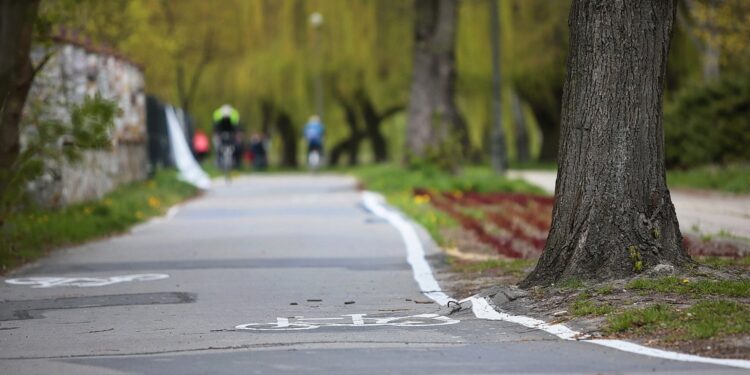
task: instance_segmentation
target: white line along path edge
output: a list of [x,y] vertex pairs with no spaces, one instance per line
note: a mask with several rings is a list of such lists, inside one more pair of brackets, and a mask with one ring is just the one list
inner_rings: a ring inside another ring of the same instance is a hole
[[[432,272],[431,268],[425,258],[425,251],[413,225],[398,212],[386,208],[384,196],[373,192],[365,191],[362,195],[362,204],[373,214],[386,220],[398,230],[402,237],[406,246],[407,254],[407,260],[413,270],[414,278],[425,296],[433,300],[440,305],[447,305],[449,301],[456,301],[442,291]],[[552,324],[530,317],[510,314],[495,310],[486,298],[473,296],[458,302],[472,301],[472,311],[477,318],[488,320],[499,320],[519,324],[530,328],[543,330],[564,340],[576,340],[584,335],[579,332],[575,331],[562,324]],[[722,365],[750,369],[750,361],[735,359],[718,359],[680,353],[646,347],[638,344],[621,340],[605,339],[578,339],[578,341],[600,345],[632,353],[671,360]]]

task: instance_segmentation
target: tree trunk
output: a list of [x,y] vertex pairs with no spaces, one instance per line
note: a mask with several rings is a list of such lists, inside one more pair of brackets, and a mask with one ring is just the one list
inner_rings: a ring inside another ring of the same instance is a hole
[[284,167],[296,168],[298,166],[297,155],[297,136],[292,119],[287,113],[282,110],[277,109],[277,116],[276,123],[279,134],[281,136],[282,146],[282,153],[281,166]]
[[[39,0],[0,0],[0,171],[6,171],[10,170],[18,158],[20,151],[19,129],[22,112],[34,75],[34,70],[30,57],[33,29],[39,4]],[[0,182],[0,193],[4,187]]]
[[358,164],[359,147],[364,135],[360,129],[359,124],[359,119],[357,114],[357,110],[354,104],[348,100],[345,95],[340,92],[335,84],[331,84],[333,96],[339,103],[344,110],[346,123],[349,128],[349,136],[332,147],[329,160],[330,165],[334,166],[338,164],[341,155],[345,152],[348,154],[348,165],[353,166]]
[[350,166],[354,166],[358,164],[358,156],[360,143],[363,137],[358,125],[358,120],[355,108],[350,104],[342,100],[341,102],[344,107],[345,111],[346,122],[349,128],[350,133],[348,139],[344,141],[344,147],[348,155],[348,163]]
[[365,127],[365,132],[370,141],[376,163],[381,163],[388,160],[388,156],[387,141],[380,128],[381,124],[389,117],[403,110],[403,107],[399,105],[388,108],[381,113],[377,111],[373,102],[363,89],[356,93],[356,98],[359,105]]
[[517,93],[514,88],[511,93],[512,109],[515,127],[516,139],[517,161],[521,163],[525,163],[530,161],[530,149],[528,132],[521,101]]
[[566,278],[603,279],[628,277],[658,264],[669,264],[678,267],[691,261],[682,247],[682,238],[665,179],[662,115],[662,95],[676,0],[573,0],[569,21],[571,39],[564,90],[559,165],[552,225],[544,251],[534,271],[522,282],[521,286],[547,285]]
[[454,98],[456,73],[455,58],[455,42],[458,7],[457,0],[420,0],[414,2],[416,8],[415,19],[413,69],[407,130],[407,147],[411,157],[421,158],[431,149],[439,148],[449,138],[459,140],[465,150],[469,145],[467,128],[458,111]]

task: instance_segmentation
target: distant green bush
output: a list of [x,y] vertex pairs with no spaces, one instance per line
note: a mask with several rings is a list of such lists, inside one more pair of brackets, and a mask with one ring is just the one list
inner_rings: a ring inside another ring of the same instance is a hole
[[737,77],[727,76],[718,81],[698,86],[689,86],[679,92],[671,103],[665,106],[664,124],[667,166],[684,168],[710,164],[723,164],[750,161],[750,97],[750,77]]

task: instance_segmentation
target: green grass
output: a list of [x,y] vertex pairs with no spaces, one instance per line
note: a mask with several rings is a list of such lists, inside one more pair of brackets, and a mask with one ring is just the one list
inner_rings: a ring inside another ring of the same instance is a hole
[[610,313],[614,310],[613,307],[608,304],[602,304],[600,305],[593,302],[584,298],[585,299],[579,299],[572,303],[569,308],[570,313],[575,316],[588,316],[592,315],[597,316],[605,315]]
[[676,316],[676,312],[668,306],[661,304],[656,304],[649,307],[626,310],[608,317],[608,324],[604,331],[612,333],[618,333],[635,330],[641,328],[649,329],[650,328],[666,328],[668,323],[674,320]]
[[596,289],[596,293],[600,294],[601,295],[609,295],[614,293],[614,289],[612,285],[606,285]]
[[422,225],[430,234],[433,239],[441,246],[446,245],[442,230],[446,228],[454,227],[458,225],[454,219],[444,212],[436,208],[423,198],[415,197],[411,191],[393,191],[385,194],[388,203],[399,209],[414,220]]
[[568,278],[561,281],[555,285],[557,288],[564,289],[579,289],[585,287],[584,283],[581,279],[573,277],[574,278]]
[[428,167],[416,169],[411,169],[391,164],[383,164],[336,170],[354,175],[367,189],[383,193],[386,197],[388,203],[398,208],[424,227],[438,244],[442,246],[449,246],[442,233],[443,229],[458,226],[457,222],[447,214],[437,209],[422,197],[415,197],[412,192],[416,188],[422,188],[440,192],[472,191],[483,192],[519,192],[543,194],[542,190],[522,180],[513,180],[497,175],[486,167],[466,167],[460,175],[453,175],[435,168]]
[[713,295],[717,296],[740,297],[750,297],[750,280],[694,280],[682,279],[672,276],[652,279],[637,279],[630,282],[626,287],[628,289],[666,293],[689,294],[699,296]]
[[750,267],[750,256],[746,256],[738,258],[719,257],[711,256],[705,256],[701,257],[694,257],[698,262],[706,265],[718,268],[725,267]]
[[177,180],[175,171],[159,171],[153,179],[122,186],[107,195],[101,200],[71,205],[60,210],[48,210],[36,209],[22,212],[10,217],[4,226],[0,228],[2,239],[0,246],[0,271],[4,272],[24,263],[37,259],[53,248],[78,243],[95,238],[124,231],[133,225],[154,216],[161,215],[172,205],[197,194],[197,189],[189,184]]
[[688,309],[680,311],[670,306],[659,304],[643,308],[631,309],[612,315],[608,318],[608,324],[604,331],[611,333],[639,332],[652,333],[656,330],[663,330],[667,341],[713,338],[719,336],[750,333],[750,307],[737,302],[724,300],[705,300],[697,303]]
[[368,189],[386,193],[397,191],[410,191],[415,188],[424,188],[436,191],[447,192],[458,191],[495,192],[516,192],[544,194],[543,190],[522,180],[511,179],[495,174],[489,167],[465,167],[459,175],[453,175],[435,168],[428,167],[416,169],[411,169],[390,164],[360,167],[348,171],[363,182]]
[[715,190],[734,193],[746,194],[750,193],[750,164],[734,164],[725,166],[708,166],[695,168],[687,170],[670,170],[667,174],[668,185],[671,187],[678,187],[698,189]]
[[527,270],[534,266],[537,260],[521,259],[514,259],[510,260],[500,259],[477,262],[466,263],[454,262],[453,265],[454,270],[461,273],[480,273],[492,270],[500,270],[503,272],[519,277],[525,275]]

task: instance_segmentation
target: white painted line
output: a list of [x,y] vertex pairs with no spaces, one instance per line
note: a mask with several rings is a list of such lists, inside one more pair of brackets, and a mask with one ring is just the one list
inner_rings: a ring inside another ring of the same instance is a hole
[[239,330],[262,331],[289,331],[313,329],[324,327],[353,327],[357,328],[366,327],[388,326],[403,327],[430,327],[455,324],[461,321],[436,314],[422,314],[407,316],[383,317],[366,317],[368,314],[348,314],[340,316],[351,318],[351,323],[347,322],[331,322],[331,320],[339,321],[344,319],[340,317],[334,318],[305,318],[301,316],[290,318],[277,317],[276,322],[270,323],[253,323],[237,325],[235,329]]
[[4,283],[15,285],[29,285],[33,288],[47,288],[60,286],[83,287],[93,287],[106,286],[124,282],[139,281],[151,281],[164,279],[170,276],[166,274],[135,274],[129,275],[114,276],[106,278],[76,277],[31,277],[7,279]]
[[289,327],[289,320],[290,319],[286,318],[277,317],[277,326],[280,328],[285,328]]
[[477,297],[472,297],[469,299],[472,303],[472,311],[476,317],[481,319],[505,321],[522,325],[528,328],[539,329],[554,335],[565,340],[573,340],[582,336],[580,332],[574,331],[562,324],[548,324],[547,322],[533,318],[524,316],[511,315],[503,312],[496,311],[488,302],[485,298]]
[[419,286],[423,294],[437,303],[441,305],[445,305],[453,299],[443,292],[433,274],[431,268],[426,260],[423,246],[413,226],[398,213],[386,209],[383,203],[385,199],[380,195],[372,192],[366,191],[362,193],[362,200],[365,207],[375,215],[380,217],[386,220],[398,230],[402,237],[406,246],[407,254],[407,261],[410,265],[413,271],[414,278]]
[[[509,314],[495,310],[486,298],[471,296],[458,302],[472,301],[472,311],[477,318],[489,320],[505,321],[544,331],[556,336],[564,340],[575,340],[604,346],[631,353],[670,360],[721,365],[750,369],[750,361],[735,359],[721,359],[704,357],[650,348],[634,343],[621,340],[603,339],[588,339],[581,333],[573,330],[562,324],[552,324],[530,317]],[[384,198],[376,193],[365,191],[362,195],[363,204],[370,212],[386,220],[398,230],[405,242],[408,262],[411,266],[416,280],[424,295],[443,306],[453,299],[442,292],[424,256],[424,249],[412,225],[399,214],[384,208]]]
[[617,349],[622,351],[649,356],[666,359],[680,361],[702,363],[721,365],[750,369],[750,361],[746,360],[732,359],[722,359],[705,357],[675,352],[667,351],[659,349],[646,347],[638,344],[621,340],[605,339],[593,339],[581,341]]

